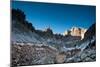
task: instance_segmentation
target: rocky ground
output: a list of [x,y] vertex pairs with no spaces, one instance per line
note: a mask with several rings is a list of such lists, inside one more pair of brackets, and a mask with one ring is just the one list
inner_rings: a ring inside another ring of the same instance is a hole
[[19,44],[15,45],[17,44],[12,44],[11,55],[12,56],[11,59],[12,62],[11,63],[12,67],[18,66],[31,65],[50,64],[66,63],[84,62],[95,61],[96,59],[96,52],[95,47],[94,47],[90,49],[85,49],[85,50],[81,52],[81,49],[75,49],[63,51],[59,52],[61,51],[59,51],[55,48],[44,45],[40,46],[34,45],[27,45],[29,44],[21,45]]

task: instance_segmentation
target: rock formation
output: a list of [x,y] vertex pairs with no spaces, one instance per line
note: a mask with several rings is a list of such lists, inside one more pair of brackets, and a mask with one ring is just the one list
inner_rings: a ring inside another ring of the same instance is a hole
[[84,37],[84,35],[86,31],[86,29],[76,27],[72,27],[70,30],[66,31],[65,31],[63,35],[67,35],[76,36],[80,36],[82,40]]

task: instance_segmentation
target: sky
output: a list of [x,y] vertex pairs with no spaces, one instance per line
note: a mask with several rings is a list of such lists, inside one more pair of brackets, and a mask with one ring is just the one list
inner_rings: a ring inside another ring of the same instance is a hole
[[64,33],[64,31],[69,29],[73,27],[73,26],[76,27],[80,27],[88,29],[92,24],[96,22],[96,8],[95,6],[83,5],[77,5],[67,4],[63,4],[51,3],[53,4],[47,3],[33,2],[17,1],[12,1],[11,5],[12,7],[12,8],[16,9],[20,9],[24,12],[26,16],[26,20],[32,23],[35,28],[38,29],[43,30],[49,27],[53,30],[54,33],[60,33],[60,34]]

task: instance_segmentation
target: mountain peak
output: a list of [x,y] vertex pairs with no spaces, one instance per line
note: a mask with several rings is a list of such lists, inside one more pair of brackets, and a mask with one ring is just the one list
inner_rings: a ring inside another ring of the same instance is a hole
[[80,36],[82,40],[84,37],[84,35],[87,30],[88,29],[86,29],[79,27],[72,27],[72,28],[68,30],[63,33],[64,36],[68,35],[75,36]]

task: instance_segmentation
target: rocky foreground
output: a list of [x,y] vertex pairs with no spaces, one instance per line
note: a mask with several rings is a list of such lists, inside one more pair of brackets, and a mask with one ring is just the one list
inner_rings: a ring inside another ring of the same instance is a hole
[[14,44],[12,44],[12,50],[11,48],[12,52],[11,51],[12,59],[11,57],[12,61],[12,67],[18,66],[31,65],[49,64],[64,63],[83,62],[95,61],[96,59],[96,53],[95,46],[91,48],[87,48],[83,51],[80,50],[82,49],[77,49],[77,48],[70,50],[68,50],[60,52],[56,49],[55,48],[43,45],[44,46],[29,45],[28,44],[22,45],[18,44],[20,45],[16,44],[18,45]]

